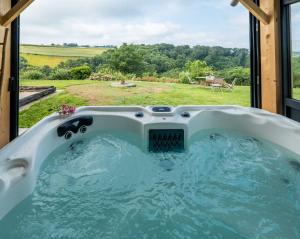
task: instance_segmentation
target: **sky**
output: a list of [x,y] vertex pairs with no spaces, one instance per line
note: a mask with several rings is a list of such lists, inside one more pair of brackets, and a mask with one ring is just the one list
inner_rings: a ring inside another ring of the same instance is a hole
[[120,45],[123,43],[147,44],[164,43],[168,43],[176,45],[200,45],[249,48],[249,14],[243,6],[239,5],[234,8],[230,6],[230,0],[83,0],[36,0],[21,16],[21,43],[44,44],[49,44],[53,43],[58,44],[74,42],[83,45],[87,44],[92,45]]
[[291,20],[292,44],[292,50],[298,52],[299,54],[300,50],[300,33],[299,29],[300,23],[300,3],[295,3],[297,4],[293,4],[291,8],[291,16],[292,22]]

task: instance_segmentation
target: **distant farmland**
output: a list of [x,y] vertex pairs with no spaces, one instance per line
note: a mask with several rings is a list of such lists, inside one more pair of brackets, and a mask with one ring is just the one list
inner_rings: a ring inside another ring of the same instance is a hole
[[83,57],[91,57],[102,54],[108,48],[96,48],[92,47],[88,48],[80,47],[64,47],[54,46],[28,45],[21,45],[21,56],[27,59],[30,65],[37,66],[41,66],[48,65],[54,67],[60,63],[66,61],[70,59],[75,59]]

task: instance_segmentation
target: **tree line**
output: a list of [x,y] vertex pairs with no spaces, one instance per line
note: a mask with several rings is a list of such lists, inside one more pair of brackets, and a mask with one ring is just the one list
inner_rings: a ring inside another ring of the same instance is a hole
[[229,82],[237,78],[238,84],[245,85],[249,85],[250,72],[249,67],[249,49],[214,47],[196,45],[192,47],[187,45],[177,46],[170,44],[156,44],[152,45],[138,44],[124,44],[119,47],[110,49],[95,57],[74,59],[62,62],[56,68],[50,68],[49,66],[39,67],[34,67],[29,65],[25,58],[21,58],[21,72],[22,78],[33,79],[53,79],[57,80],[64,79],[83,79],[87,78],[92,74],[98,77],[111,75],[112,76],[119,75],[142,78],[149,77],[162,79],[167,78],[177,79],[183,83],[188,83],[182,76],[188,74],[193,80],[208,75],[214,75],[225,78]]

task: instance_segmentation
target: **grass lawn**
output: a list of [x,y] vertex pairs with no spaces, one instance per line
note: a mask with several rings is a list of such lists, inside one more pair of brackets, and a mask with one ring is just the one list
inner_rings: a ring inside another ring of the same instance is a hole
[[300,100],[300,88],[294,88],[293,91],[293,97],[296,99]]
[[65,91],[55,95],[47,99],[37,103],[20,113],[20,127],[30,127],[46,116],[56,111],[60,105],[65,103],[77,106],[90,105],[140,105],[144,106],[151,105],[171,105],[175,106],[180,105],[235,105],[250,106],[250,87],[236,87],[233,92],[227,91],[220,92],[194,85],[189,85],[169,83],[140,82],[136,82],[137,87],[124,89],[110,87],[111,82],[79,81],[74,80],[66,81],[50,81],[46,80],[38,81],[21,81],[21,85],[42,86],[48,86],[52,85]]

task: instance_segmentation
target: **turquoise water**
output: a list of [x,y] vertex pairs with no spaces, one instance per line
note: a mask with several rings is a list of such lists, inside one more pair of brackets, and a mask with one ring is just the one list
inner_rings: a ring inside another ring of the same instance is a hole
[[299,157],[279,147],[264,141],[236,133],[213,130],[202,132],[194,137],[187,153],[172,153],[150,154],[143,151],[123,137],[107,134],[99,134],[83,140],[67,144],[52,153],[42,166],[35,191],[0,222],[0,239],[40,239],[55,238],[103,239],[128,238],[132,239],[153,238],[163,239],[178,238],[213,239],[217,238],[232,239],[254,238],[287,239],[300,239],[300,172]]

